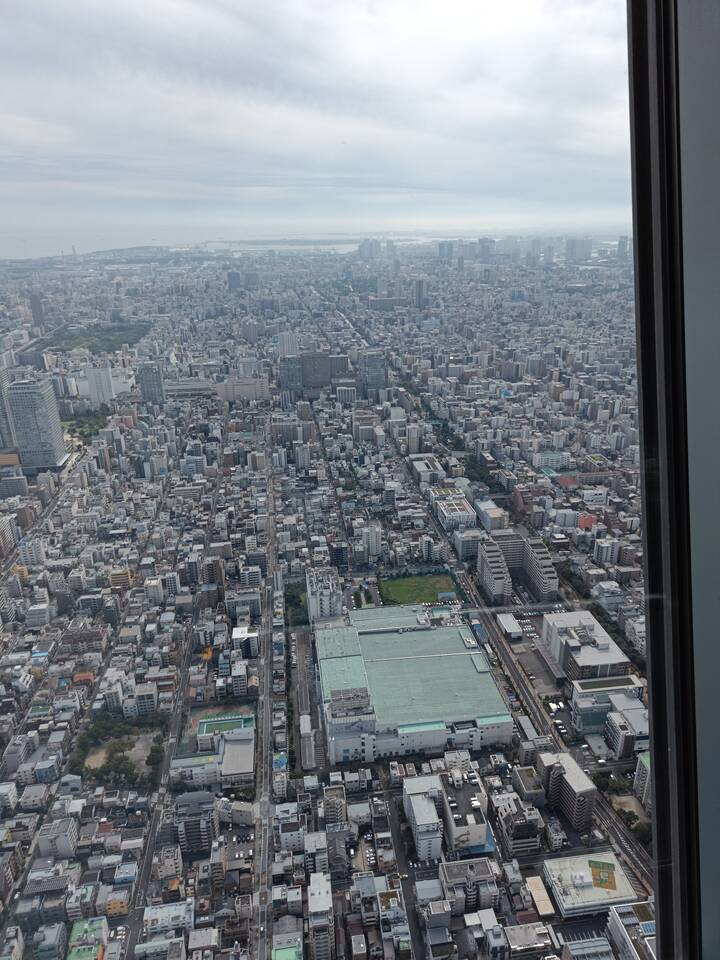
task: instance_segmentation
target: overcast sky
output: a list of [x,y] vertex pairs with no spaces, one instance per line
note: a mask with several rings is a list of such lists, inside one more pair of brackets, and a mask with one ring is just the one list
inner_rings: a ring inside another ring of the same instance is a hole
[[0,38],[0,256],[34,256],[77,247],[78,252],[127,244],[380,231],[597,231],[628,231],[630,220],[629,144],[624,0],[286,0],[26,0],[5,3]]

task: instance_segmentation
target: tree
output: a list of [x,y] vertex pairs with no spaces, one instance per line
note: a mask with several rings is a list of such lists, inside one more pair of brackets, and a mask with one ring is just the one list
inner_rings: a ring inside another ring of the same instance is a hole
[[609,774],[597,772],[593,774],[592,778],[595,785],[602,793],[607,792],[610,782]]
[[631,829],[635,826],[639,819],[639,818],[635,812],[628,810],[621,810],[620,815],[623,820],[630,829]]
[[148,767],[156,767],[160,765],[164,759],[165,753],[164,749],[161,746],[154,744],[149,751],[145,762]]

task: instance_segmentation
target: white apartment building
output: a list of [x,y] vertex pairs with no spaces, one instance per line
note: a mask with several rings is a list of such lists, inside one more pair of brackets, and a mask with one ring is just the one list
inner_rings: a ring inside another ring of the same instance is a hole
[[147,602],[153,605],[163,605],[165,597],[163,582],[162,577],[147,577],[144,583],[144,591]]
[[335,953],[334,918],[330,877],[326,874],[318,872],[311,874],[308,890],[308,920],[311,955],[312,960],[333,960]]
[[537,773],[543,782],[548,805],[552,809],[559,809],[567,818],[575,830],[581,831],[590,828],[592,821],[592,815],[597,794],[597,789],[592,781],[569,754],[562,752],[543,752],[538,755],[536,762]]
[[343,596],[341,583],[336,569],[331,567],[324,567],[320,568],[309,568],[306,572],[307,603],[310,626],[319,621],[338,618],[342,615]]
[[405,778],[403,786],[403,806],[412,830],[416,853],[420,860],[439,859],[442,853],[443,823],[437,809],[441,802],[442,791],[439,776]]
[[44,544],[41,538],[34,538],[32,539],[23,539],[20,543],[18,552],[20,561],[23,564],[30,567],[44,565],[46,558]]

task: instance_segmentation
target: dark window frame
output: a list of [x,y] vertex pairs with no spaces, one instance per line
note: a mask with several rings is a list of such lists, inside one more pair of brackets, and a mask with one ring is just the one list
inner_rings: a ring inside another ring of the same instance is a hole
[[646,578],[648,659],[653,795],[653,837],[656,866],[656,917],[659,958],[702,958],[697,780],[690,542],[682,223],[681,164],[678,71],[678,15],[676,0],[628,0],[628,18],[635,272]]

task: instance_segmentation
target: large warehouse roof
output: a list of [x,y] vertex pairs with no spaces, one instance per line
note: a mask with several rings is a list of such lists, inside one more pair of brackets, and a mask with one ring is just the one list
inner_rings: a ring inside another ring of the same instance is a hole
[[329,699],[332,691],[367,686],[379,727],[394,727],[427,722],[477,719],[495,722],[509,719],[507,708],[493,680],[488,663],[476,644],[471,630],[462,623],[432,627],[427,619],[421,620],[422,608],[407,606],[373,611],[373,617],[353,612],[350,616],[350,625],[317,630],[316,640],[324,700]]

